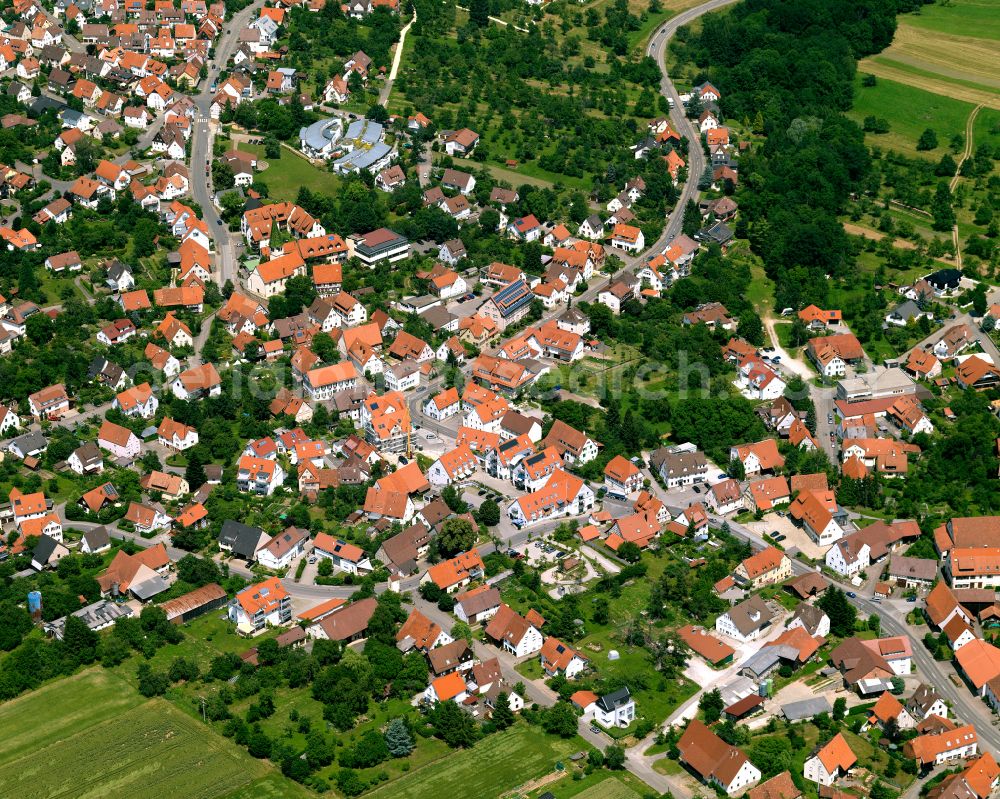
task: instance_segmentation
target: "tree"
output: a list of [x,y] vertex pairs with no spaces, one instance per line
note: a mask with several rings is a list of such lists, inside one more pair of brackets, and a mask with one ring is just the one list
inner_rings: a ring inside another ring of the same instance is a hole
[[984,317],[988,307],[988,303],[985,284],[980,281],[972,293],[972,297],[973,315],[980,318]]
[[514,724],[515,720],[515,716],[510,707],[508,694],[505,692],[500,692],[497,696],[494,707],[492,717],[492,721],[495,728],[499,730],[503,730],[508,728]]
[[265,759],[270,757],[273,747],[273,743],[258,725],[254,725],[250,733],[247,743],[247,749],[249,754],[253,757],[260,759]]
[[472,632],[468,623],[460,620],[454,623],[451,629],[450,635],[455,640],[464,640],[471,645],[472,643]]
[[212,169],[212,178],[216,191],[232,188],[235,184],[235,178],[233,169],[228,161],[222,159],[218,159],[213,162]]
[[682,224],[682,231],[685,235],[692,236],[700,230],[702,222],[701,214],[696,203],[689,199],[685,206]]
[[153,671],[148,663],[142,661],[137,668],[138,688],[141,694],[146,697],[160,696],[164,694],[169,686],[169,679],[165,673]]
[[185,468],[185,479],[188,483],[191,490],[195,491],[207,482],[207,476],[204,467],[202,457],[196,448],[188,452],[187,461],[187,465]]
[[323,577],[330,577],[333,572],[333,562],[328,558],[321,558],[317,566],[317,575]]
[[[52,340],[55,330],[55,326],[53,320],[48,314],[42,313],[36,313],[28,318],[25,324],[26,334],[30,341],[35,344],[40,346]],[[24,290],[22,285],[21,290]]]
[[450,557],[458,553],[468,551],[475,543],[477,536],[477,531],[467,519],[456,517],[445,521],[437,538],[439,550],[443,555]]
[[168,671],[168,677],[171,682],[190,682],[199,678],[199,670],[196,662],[187,658],[177,657],[172,661]]
[[97,633],[89,628],[85,622],[77,616],[69,615],[66,619],[62,642],[67,656],[80,665],[92,663],[96,660],[99,637]]
[[461,514],[468,512],[468,505],[462,497],[462,492],[453,485],[446,485],[441,492],[441,498],[446,504],[452,512]]
[[739,316],[737,331],[737,335],[745,339],[750,343],[756,346],[760,346],[764,344],[765,339],[763,325],[758,315],[750,309]]
[[940,182],[937,187],[931,205],[931,211],[933,219],[932,229],[939,231],[949,231],[955,223],[955,217],[952,205],[952,196],[948,183]]
[[185,583],[198,587],[214,582],[220,582],[221,574],[219,567],[213,560],[198,557],[192,554],[187,554],[177,564],[178,579]]
[[724,707],[724,703],[719,689],[713,689],[712,691],[703,693],[699,700],[699,708],[703,713],[706,723],[714,723],[720,719]]
[[838,697],[835,701],[833,707],[833,719],[836,721],[840,721],[846,716],[847,704],[845,697]]
[[626,541],[620,545],[617,551],[617,555],[623,560],[629,563],[637,563],[641,558],[641,551],[637,544],[630,541]]
[[957,169],[957,165],[954,159],[950,153],[945,153],[935,167],[934,172],[935,176],[942,177],[953,177]]
[[555,705],[544,711],[542,718],[542,727],[547,732],[565,738],[570,738],[576,735],[578,726],[576,713],[572,705],[564,700],[558,700]]
[[918,140],[916,147],[917,151],[925,151],[934,149],[938,147],[938,141],[936,133],[933,129],[928,128],[923,131]]
[[33,624],[31,616],[25,608],[16,604],[10,600],[0,603],[0,618],[4,618],[4,623],[0,627],[0,651],[10,651],[16,648],[27,634],[32,630]]
[[334,746],[320,730],[311,730],[307,736],[306,741],[306,749],[305,753],[308,762],[312,768],[316,769],[324,767],[332,763],[335,758],[335,753]]
[[466,748],[472,746],[480,738],[480,731],[478,726],[470,715],[452,701],[437,703],[428,716],[435,735],[453,748]]
[[477,518],[480,523],[490,527],[496,526],[500,522],[501,514],[499,505],[494,500],[486,499],[480,506],[477,514]]
[[385,107],[379,104],[374,104],[367,109],[366,116],[367,118],[372,120],[381,124],[387,122],[389,115]]
[[479,28],[484,28],[489,26],[489,0],[470,0],[469,7],[469,15],[470,23]]
[[834,586],[829,588],[820,599],[817,604],[829,617],[831,625],[831,632],[838,637],[848,637],[854,634],[857,615],[857,611],[848,601],[843,591]]
[[620,770],[624,769],[625,761],[625,752],[624,748],[618,745],[610,745],[605,749],[604,756],[605,766],[611,770]]
[[597,624],[602,625],[608,624],[610,619],[609,600],[603,596],[597,596],[593,604],[592,620]]
[[405,721],[402,717],[396,717],[391,720],[384,734],[386,745],[391,756],[396,758],[405,757],[413,751],[414,747],[414,742]]

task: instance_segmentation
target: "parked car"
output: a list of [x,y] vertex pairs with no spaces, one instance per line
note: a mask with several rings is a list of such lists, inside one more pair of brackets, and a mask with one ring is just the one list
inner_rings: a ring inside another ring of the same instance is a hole
[[847,598],[848,597],[852,599],[858,598],[856,593],[852,591],[848,591],[847,593],[846,591]]
[[695,493],[699,494],[701,493],[701,489],[699,486],[695,485],[694,484],[693,489]]
[[828,413],[828,424],[833,424],[834,422],[834,418],[832,413]]

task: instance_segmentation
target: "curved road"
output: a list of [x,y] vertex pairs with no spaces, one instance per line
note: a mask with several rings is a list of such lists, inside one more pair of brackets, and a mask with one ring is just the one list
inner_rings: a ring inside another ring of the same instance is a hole
[[237,243],[222,220],[213,203],[208,170],[212,155],[212,143],[218,124],[211,121],[210,110],[214,94],[211,88],[221,69],[225,69],[237,46],[239,33],[256,17],[265,0],[256,0],[228,21],[224,32],[217,42],[209,71],[209,78],[205,80],[202,90],[194,99],[197,111],[191,138],[190,177],[192,199],[199,205],[215,246],[215,267],[212,275],[221,287],[228,279],[237,282]]
[[689,199],[697,202],[700,193],[697,186],[705,167],[705,156],[701,144],[700,131],[685,115],[678,91],[667,72],[664,60],[667,45],[679,28],[690,23],[701,16],[723,8],[737,0],[710,0],[669,19],[654,32],[646,48],[646,55],[655,59],[662,73],[660,91],[663,96],[673,101],[670,118],[676,131],[686,137],[690,143],[688,158],[688,178],[682,190],[674,211],[668,215],[667,223],[659,239],[647,248],[646,252],[634,259],[634,263],[644,263],[650,257],[662,252],[668,242],[680,234],[683,220],[684,209]]

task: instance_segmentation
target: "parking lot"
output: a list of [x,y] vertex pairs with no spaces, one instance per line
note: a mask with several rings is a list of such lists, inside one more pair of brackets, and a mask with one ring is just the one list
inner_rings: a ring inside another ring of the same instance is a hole
[[760,535],[766,534],[774,537],[773,532],[786,537],[777,542],[787,551],[794,548],[813,559],[824,559],[827,547],[822,547],[815,543],[802,528],[796,526],[788,516],[779,516],[775,513],[770,513],[764,521],[752,521],[745,524],[747,528]]
[[533,566],[553,566],[557,564],[564,558],[568,556],[570,552],[555,544],[542,540],[529,542],[524,548],[524,552],[527,564]]

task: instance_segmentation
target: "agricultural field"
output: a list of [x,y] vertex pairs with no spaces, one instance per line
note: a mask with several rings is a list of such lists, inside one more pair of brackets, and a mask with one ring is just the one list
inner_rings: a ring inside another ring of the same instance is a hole
[[[957,0],[947,3],[937,3],[924,7],[918,12],[900,17],[897,31],[891,46],[877,55],[861,61],[858,72],[872,74],[969,103],[982,104],[989,108],[1000,109],[1000,78],[994,66],[1000,61],[1000,0]],[[899,114],[912,114],[913,106],[889,106]]]
[[585,746],[579,739],[557,739],[522,724],[507,731],[489,736],[471,749],[454,753],[420,769],[415,770],[367,795],[373,799],[436,799],[440,797],[495,797],[554,770],[557,763]]
[[[145,700],[111,672],[92,670],[59,681],[5,705],[0,718],[0,732],[6,744],[0,756],[0,779],[7,795],[30,799],[70,795],[82,799],[125,793],[136,799],[151,799],[183,795],[192,799],[212,799],[229,794],[270,773],[270,768],[162,699]],[[273,796],[292,797],[306,793],[274,774]],[[100,768],[81,768],[81,764],[101,764]]]
[[578,781],[565,779],[550,784],[539,790],[538,794],[548,791],[558,799],[638,799],[648,790],[644,784],[627,772],[617,774],[613,777],[608,777],[606,772],[596,772],[589,777]]
[[908,15],[905,20],[911,26],[930,30],[934,32],[962,36],[968,36],[996,40],[1000,40],[1000,4],[995,0],[959,0],[944,4],[933,4],[922,7],[919,13]]

